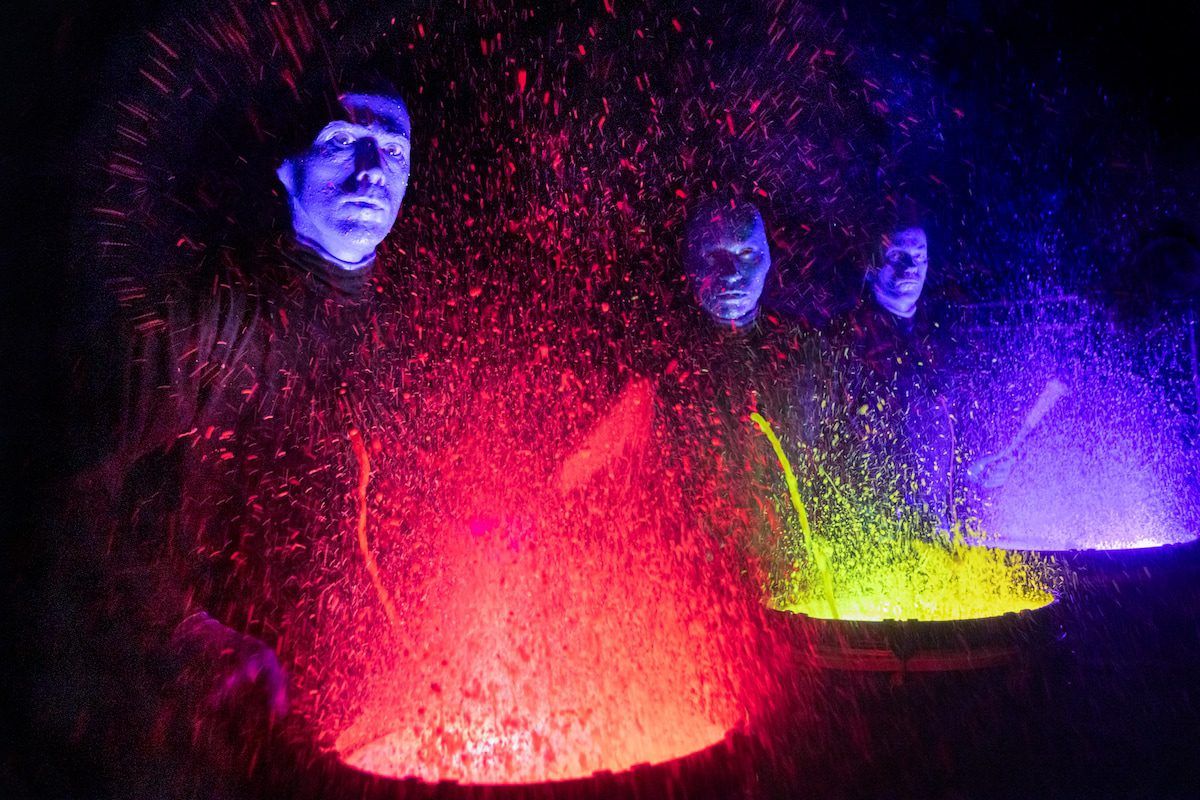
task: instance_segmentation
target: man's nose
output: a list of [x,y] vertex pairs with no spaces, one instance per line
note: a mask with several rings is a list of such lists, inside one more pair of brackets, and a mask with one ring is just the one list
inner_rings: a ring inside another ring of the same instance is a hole
[[380,185],[384,183],[384,174],[382,168],[382,162],[377,144],[373,139],[366,137],[358,141],[355,153],[355,180],[360,184],[365,181],[371,184]]
[[720,283],[729,284],[736,282],[740,278],[736,257],[728,253],[718,253],[713,255],[712,261],[716,278]]
[[720,282],[726,286],[731,288],[741,283],[743,277],[740,272],[731,266],[723,270],[720,276]]

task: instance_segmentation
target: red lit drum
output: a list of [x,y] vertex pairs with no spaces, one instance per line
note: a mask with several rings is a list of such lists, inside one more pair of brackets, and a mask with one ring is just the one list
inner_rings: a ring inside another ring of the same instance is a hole
[[699,752],[659,764],[642,764],[619,773],[600,772],[588,777],[552,782],[516,784],[461,784],[449,780],[435,783],[411,778],[399,779],[370,774],[346,765],[334,752],[318,752],[311,745],[293,743],[278,747],[279,757],[259,764],[257,782],[274,796],[285,796],[302,800],[491,800],[605,800],[615,798],[681,797],[702,800],[743,796],[753,779],[754,741],[742,732],[730,732],[724,739]]

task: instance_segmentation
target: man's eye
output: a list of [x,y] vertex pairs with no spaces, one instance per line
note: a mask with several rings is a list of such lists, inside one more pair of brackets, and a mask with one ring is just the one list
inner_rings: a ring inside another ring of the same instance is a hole
[[757,256],[757,251],[753,248],[746,247],[739,250],[736,254],[743,260],[751,260]]
[[348,132],[338,132],[329,137],[328,142],[337,147],[348,147],[354,143],[354,138]]
[[388,143],[383,146],[382,149],[387,155],[394,157],[399,157],[403,155],[403,149],[399,144],[393,143]]

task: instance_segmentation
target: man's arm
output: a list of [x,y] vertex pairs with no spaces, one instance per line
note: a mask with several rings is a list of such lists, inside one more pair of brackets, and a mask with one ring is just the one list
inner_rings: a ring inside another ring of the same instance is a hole
[[[98,456],[69,481],[74,508],[65,524],[74,529],[73,546],[98,574],[102,596],[125,635],[139,640],[152,669],[169,681],[187,681],[196,700],[210,707],[225,705],[249,686],[263,687],[273,712],[286,706],[283,674],[273,652],[259,641],[233,631],[207,615],[186,589],[184,555],[191,550],[179,513],[185,488],[184,456],[191,439],[206,424],[205,409],[227,375],[234,370],[255,314],[245,295],[227,281],[214,281],[208,290],[192,293],[185,287],[172,286],[155,305],[113,315],[99,344],[109,349],[91,365],[105,368],[88,385],[108,417],[93,434]],[[183,542],[175,548],[166,547],[169,537]]]

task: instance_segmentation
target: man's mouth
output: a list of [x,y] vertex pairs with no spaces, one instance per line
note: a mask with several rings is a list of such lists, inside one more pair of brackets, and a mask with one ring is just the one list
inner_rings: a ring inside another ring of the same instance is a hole
[[343,200],[343,205],[349,206],[354,208],[386,211],[386,204],[382,199],[373,197],[354,197]]

